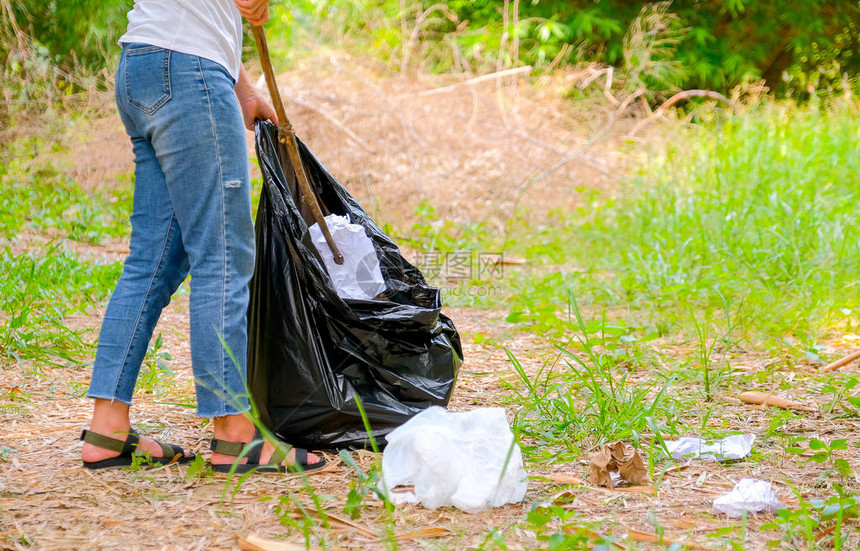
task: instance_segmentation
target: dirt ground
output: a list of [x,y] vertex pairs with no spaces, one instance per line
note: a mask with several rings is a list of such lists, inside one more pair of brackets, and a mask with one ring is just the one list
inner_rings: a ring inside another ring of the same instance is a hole
[[[510,216],[514,204],[537,213],[568,209],[580,203],[580,188],[611,188],[622,174],[628,156],[617,151],[623,131],[633,125],[630,120],[607,124],[615,109],[601,97],[581,102],[575,110],[562,93],[579,85],[589,73],[577,72],[548,78],[531,76],[526,70],[512,76],[469,84],[468,77],[447,75],[381,79],[373,67],[348,57],[334,56],[309,60],[294,70],[277,77],[286,111],[299,137],[307,143],[331,173],[354,194],[369,212],[393,224],[413,221],[415,208],[424,201],[435,207],[439,217],[458,222],[498,221]],[[64,156],[50,150],[51,162],[65,167],[72,178],[86,188],[106,186],[117,176],[127,176],[133,158],[119,119],[112,111],[112,94],[104,94],[89,103],[96,120],[82,120],[71,129]],[[249,150],[253,157],[252,136],[248,134]],[[265,91],[264,81],[257,83]]]
[[[537,82],[535,87],[516,87],[513,79],[459,85],[454,78],[380,79],[371,69],[344,58],[329,58],[326,63],[310,63],[282,76],[280,86],[295,127],[328,168],[374,214],[388,222],[408,224],[421,201],[434,205],[441,219],[501,222],[516,203],[539,215],[554,209],[571,209],[583,200],[579,188],[611,189],[625,169],[632,153],[620,153],[617,128],[550,173],[540,175],[600,134],[612,109],[596,99],[591,107],[573,109],[558,90],[575,85],[576,75]],[[251,477],[239,486],[222,476],[188,475],[185,467],[170,466],[154,470],[90,472],[79,467],[79,431],[86,427],[91,404],[82,396],[89,379],[90,365],[56,367],[24,363],[0,368],[0,444],[14,449],[0,465],[0,549],[238,549],[237,536],[257,535],[302,544],[302,534],[288,531],[279,520],[279,499],[293,492],[309,509],[314,507],[300,477]],[[714,515],[711,502],[745,476],[770,480],[786,505],[798,502],[785,480],[816,480],[816,465],[786,459],[776,441],[763,439],[761,459],[721,465],[691,462],[667,473],[657,485],[604,490],[585,483],[585,463],[527,463],[531,483],[524,502],[472,515],[450,508],[400,507],[392,514],[401,549],[469,549],[483,544],[493,528],[502,534],[508,549],[543,547],[532,532],[515,526],[538,503],[555,503],[579,516],[570,521],[583,526],[608,518],[615,523],[614,535],[625,536],[629,529],[655,533],[649,510],[665,530],[664,539],[694,542],[695,549],[721,549],[727,545],[712,535],[741,523]],[[532,374],[555,354],[545,337],[515,332],[499,312],[450,307],[447,312],[464,337],[465,362],[450,407],[458,411],[488,406],[506,406],[509,420],[516,411],[505,401],[502,380],[514,380],[514,372],[502,349],[477,342],[476,334],[489,336],[512,351]],[[138,392],[132,422],[142,433],[180,443],[206,455],[210,434],[190,408],[175,404],[192,402],[186,295],[180,295],[167,309],[158,327],[177,375],[166,395]],[[382,549],[383,509],[371,498],[361,519],[349,522],[343,510],[353,471],[329,454],[330,468],[309,478],[331,522],[326,545],[333,549]],[[60,163],[84,186],[104,186],[130,171],[130,148],[115,116],[80,123],[88,140],[77,140]],[[733,428],[761,433],[768,429],[769,413],[726,396],[717,400],[713,416],[732,420]],[[794,423],[794,433],[860,439],[860,423],[844,419],[837,425],[815,412]],[[80,252],[113,261],[121,257],[126,244],[119,242],[102,247],[80,246]],[[765,548],[766,536],[757,531],[767,518],[751,518],[746,528],[748,549]],[[765,369],[768,359],[753,354],[733,361],[751,372]],[[72,327],[97,330],[102,311],[68,321]],[[775,388],[795,375],[784,369],[770,385]],[[365,470],[374,460],[371,453],[354,454]],[[621,550],[648,546],[625,539],[618,542]],[[860,472],[858,459],[846,454],[855,472]],[[294,506],[285,518],[298,518]],[[677,346],[679,357],[689,351]]]

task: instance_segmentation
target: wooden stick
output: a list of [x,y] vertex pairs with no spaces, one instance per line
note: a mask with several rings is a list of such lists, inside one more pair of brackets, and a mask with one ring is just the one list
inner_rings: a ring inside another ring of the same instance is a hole
[[439,527],[429,527],[421,529],[399,534],[395,536],[395,539],[400,540],[404,540],[408,539],[415,540],[419,540],[425,538],[430,538],[445,537],[451,534],[451,530]]
[[735,107],[733,102],[720,93],[708,90],[703,90],[693,89],[676,93],[660,106],[657,111],[664,111],[679,101],[693,97],[704,97],[721,101],[734,110]]
[[822,372],[830,372],[838,369],[851,363],[856,360],[860,359],[860,350],[846,356],[822,368]]
[[344,258],[334,241],[310,184],[299,154],[295,132],[287,116],[280,96],[270,58],[264,28],[255,26],[252,29],[260,57],[261,64],[264,72],[274,107],[279,120],[278,136],[280,142],[286,146],[302,195],[302,200],[309,208],[314,219],[319,225],[321,230],[337,264],[344,264]]

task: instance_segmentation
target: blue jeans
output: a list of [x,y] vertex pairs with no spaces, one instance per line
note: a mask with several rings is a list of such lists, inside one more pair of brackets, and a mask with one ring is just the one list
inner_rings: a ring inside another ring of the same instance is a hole
[[251,213],[249,171],[243,121],[234,90],[234,81],[225,68],[212,61],[144,44],[124,45],[116,76],[116,102],[135,154],[135,181],[130,248],[121,276],[107,308],[98,343],[89,396],[129,403],[157,320],[179,286],[191,273],[190,334],[192,360],[199,416],[212,417],[240,413],[249,409],[246,381],[248,283],[254,268],[254,231]]

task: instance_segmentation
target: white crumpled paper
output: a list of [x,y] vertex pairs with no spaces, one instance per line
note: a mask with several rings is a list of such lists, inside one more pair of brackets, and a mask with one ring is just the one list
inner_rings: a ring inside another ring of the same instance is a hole
[[732,491],[716,499],[713,504],[715,510],[725,514],[731,518],[741,517],[745,511],[754,513],[763,512],[775,513],[778,509],[785,508],[772,491],[770,482],[748,478],[744,478],[736,484]]
[[414,484],[414,492],[389,493],[394,503],[419,503],[431,509],[450,504],[471,514],[488,508],[521,501],[526,493],[528,482],[519,447],[516,443],[502,408],[480,408],[469,412],[451,413],[440,407],[433,406],[415,416],[385,437],[388,442],[383,454],[382,463],[383,484],[390,490],[400,485]]
[[313,224],[309,229],[310,235],[315,246],[321,256],[338,295],[345,299],[372,300],[387,289],[379,265],[379,261],[373,244],[362,226],[350,223],[349,217],[330,214],[324,218],[333,238],[344,258],[344,264],[335,263],[333,255],[318,224]]
[[700,438],[692,437],[683,437],[676,441],[666,441],[665,445],[674,460],[699,459],[713,461],[720,461],[743,458],[749,455],[755,438],[755,434],[745,434],[743,435],[733,435],[713,443],[708,443]]

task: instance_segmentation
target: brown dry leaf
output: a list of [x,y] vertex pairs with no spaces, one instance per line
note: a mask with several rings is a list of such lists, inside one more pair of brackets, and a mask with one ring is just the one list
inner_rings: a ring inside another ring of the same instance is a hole
[[618,462],[619,472],[623,479],[635,485],[649,485],[651,481],[647,468],[645,466],[643,459],[635,449],[632,455]]
[[650,478],[641,456],[632,446],[622,441],[611,444],[606,444],[599,451],[592,454],[589,458],[589,471],[588,480],[593,484],[610,488],[615,488],[610,473],[618,473],[623,480],[635,485],[650,485]]
[[588,481],[595,485],[613,488],[614,484],[609,473],[616,470],[609,445],[604,445],[600,450],[594,453],[589,456],[589,468]]

